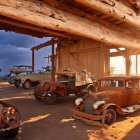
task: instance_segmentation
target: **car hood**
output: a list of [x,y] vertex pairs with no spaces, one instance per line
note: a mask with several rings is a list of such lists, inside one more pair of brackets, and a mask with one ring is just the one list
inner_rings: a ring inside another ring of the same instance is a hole
[[85,97],[85,100],[88,100],[90,98],[94,100],[95,101],[105,101],[107,103],[114,103],[120,105],[121,105],[122,97],[123,99],[123,93],[120,89],[119,91],[113,90],[108,90],[104,91],[95,93],[89,94]]

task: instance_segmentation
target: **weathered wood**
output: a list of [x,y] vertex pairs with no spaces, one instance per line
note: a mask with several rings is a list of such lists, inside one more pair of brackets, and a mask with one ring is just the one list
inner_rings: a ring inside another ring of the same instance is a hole
[[[109,54],[110,57],[124,56],[123,55],[125,56],[128,55],[129,56],[129,55],[140,55],[140,51],[136,51],[135,49],[134,51],[131,50],[131,51],[128,51],[128,50],[121,50],[121,53],[120,52],[113,52]],[[121,54],[121,53],[123,53]],[[122,55],[122,54],[124,54]]]
[[120,1],[112,0],[112,4],[108,2],[110,1],[108,0],[75,0],[75,1],[80,3],[86,6],[91,8],[109,15],[113,17],[123,21],[129,24],[137,27],[140,28],[140,16],[138,16],[136,12],[131,8],[126,5],[125,5]]
[[96,40],[108,44],[110,44],[118,46],[122,46],[128,48],[133,48],[140,49],[140,41],[132,36],[122,32],[115,29],[114,30],[107,27],[98,22],[94,21],[92,21],[79,17],[64,11],[59,10],[55,8],[42,3],[35,0],[34,3],[28,1],[20,0],[19,1],[13,0],[6,0],[4,1],[0,1],[0,14],[7,17],[21,21],[29,23],[40,27],[44,27],[56,30],[68,32],[72,34],[78,35]]
[[126,75],[130,75],[131,73],[131,57],[129,55],[126,60]]
[[139,8],[140,8],[140,1],[138,0],[128,0],[134,7]]
[[41,29],[43,28],[36,27],[32,25],[28,25],[24,23],[23,25],[23,23],[19,23],[11,20],[11,21],[7,19],[1,18],[0,17],[0,22],[15,26],[23,28],[28,29],[35,31],[37,31],[43,33],[49,34],[50,36],[55,35],[53,36],[59,37],[68,38],[69,36],[61,34],[62,33],[58,33],[54,31],[50,31],[46,29]]
[[46,47],[52,45],[54,43],[55,44],[59,42],[58,40],[53,40],[55,41],[50,40],[44,43],[31,48],[31,50],[38,50],[44,47]]
[[51,60],[52,64],[51,77],[51,81],[55,81],[55,65],[54,63],[55,59],[55,55],[54,57],[55,53],[54,55],[54,48],[55,50],[54,46],[55,42],[54,44],[54,38],[51,39],[52,43],[52,51]]

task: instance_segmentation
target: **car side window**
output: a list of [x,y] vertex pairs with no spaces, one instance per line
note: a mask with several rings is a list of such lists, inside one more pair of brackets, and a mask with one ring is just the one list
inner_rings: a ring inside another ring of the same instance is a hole
[[135,80],[135,87],[136,89],[140,88],[140,80]]
[[109,81],[101,81],[101,85],[102,89],[104,87],[109,87]]
[[126,88],[132,88],[132,80],[128,80],[130,81],[126,81]]

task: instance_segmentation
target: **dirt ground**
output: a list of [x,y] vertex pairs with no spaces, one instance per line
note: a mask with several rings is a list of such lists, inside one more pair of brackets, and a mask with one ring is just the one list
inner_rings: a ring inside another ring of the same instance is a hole
[[[0,80],[0,99],[9,103],[16,105],[21,112],[22,114],[22,125],[21,127],[18,136],[13,140],[88,140],[86,139],[95,140],[130,140],[140,140],[140,110],[132,114],[125,116],[118,117],[116,122],[111,126],[110,126],[106,129],[96,126],[91,126],[84,123],[79,120],[76,120],[71,117],[72,115],[69,110],[71,108],[75,105],[74,104],[75,97],[73,96],[66,98],[59,99],[56,105],[46,105],[36,101],[33,96],[33,89],[29,90],[25,90],[21,88],[23,87],[17,88],[11,86],[6,82]],[[7,140],[2,136],[4,135],[0,134],[0,140]]]

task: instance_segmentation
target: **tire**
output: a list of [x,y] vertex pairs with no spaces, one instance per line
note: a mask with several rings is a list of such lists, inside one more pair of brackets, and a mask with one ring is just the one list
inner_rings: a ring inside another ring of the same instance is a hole
[[5,136],[5,137],[10,138],[15,138],[17,136],[19,129],[19,127],[12,129],[4,132]]
[[112,109],[106,109],[108,110],[104,110],[103,113],[103,119],[102,120],[103,124],[110,125],[116,121],[116,112]]
[[56,94],[52,93],[48,94],[46,94],[44,98],[44,100],[45,104],[50,105],[52,105],[56,103]]
[[35,99],[38,101],[41,101],[41,98],[40,98],[36,96],[35,95]]
[[26,80],[22,85],[24,89],[30,89],[31,85],[31,81],[30,80]]
[[14,82],[14,86],[18,88],[20,87],[20,81],[19,80],[15,80]]

